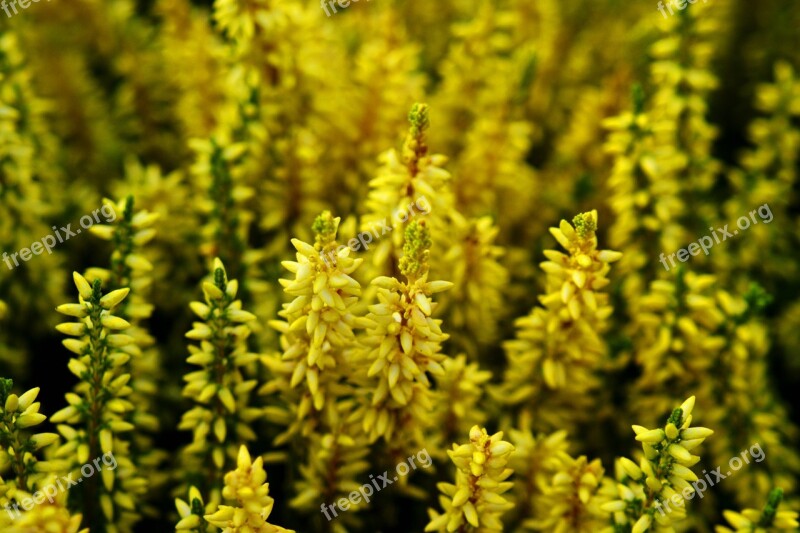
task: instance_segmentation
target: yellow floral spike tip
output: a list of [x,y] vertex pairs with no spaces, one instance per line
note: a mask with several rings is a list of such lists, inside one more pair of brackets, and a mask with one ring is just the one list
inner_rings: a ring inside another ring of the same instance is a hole
[[506,511],[513,508],[513,504],[505,500],[501,495],[510,489],[514,483],[506,481],[514,472],[506,466],[510,455],[515,449],[511,443],[502,440],[503,432],[489,436],[485,429],[474,426],[469,433],[469,443],[460,446],[455,444],[448,454],[457,468],[455,484],[441,483],[437,486],[442,493],[440,501],[444,510],[442,514],[429,508],[430,521],[424,531],[449,532],[459,531],[468,532],[502,532],[503,526],[500,517]]
[[225,484],[222,494],[225,499],[236,501],[235,506],[221,505],[214,514],[205,515],[205,520],[213,526],[221,528],[224,533],[295,533],[267,522],[275,501],[269,495],[269,485],[266,481],[267,475],[263,467],[263,461],[260,456],[253,462],[246,446],[241,446],[238,453],[236,469],[227,473],[224,478]]

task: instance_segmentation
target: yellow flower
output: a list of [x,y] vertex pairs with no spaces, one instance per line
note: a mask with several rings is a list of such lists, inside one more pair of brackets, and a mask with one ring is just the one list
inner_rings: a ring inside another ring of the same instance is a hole
[[[371,464],[368,459],[370,448],[363,435],[359,435],[358,424],[344,419],[354,408],[352,400],[337,401],[335,419],[326,419],[324,426],[329,429],[323,434],[313,434],[307,441],[307,454],[299,468],[301,479],[295,483],[295,497],[288,503],[292,508],[308,512],[319,513],[320,505],[329,506],[334,505],[343,498],[351,499],[351,493],[359,489],[366,480],[364,474]],[[357,527],[360,522],[357,513],[369,504],[369,499],[351,503],[347,509],[339,508],[348,512],[335,515],[336,527],[345,530]]]
[[206,531],[205,521],[204,516],[213,513],[214,504],[204,505],[202,496],[196,487],[191,486],[188,491],[188,502],[176,497],[175,501],[175,505],[180,518],[179,522],[175,525],[175,529],[179,531],[190,531],[196,533],[201,533]]
[[[134,341],[125,348],[132,358],[125,370],[130,373],[131,394],[128,399],[135,407],[126,413],[126,419],[140,430],[133,433],[131,443],[133,456],[142,475],[147,478],[151,491],[164,484],[168,478],[160,467],[166,459],[166,452],[155,448],[152,435],[159,430],[159,418],[154,414],[158,391],[162,388],[162,366],[160,353],[145,323],[153,313],[154,306],[150,303],[153,265],[145,256],[145,247],[157,235],[154,226],[160,215],[144,210],[134,211],[134,197],[130,195],[116,202],[105,197],[101,211],[106,218],[106,225],[95,224],[89,230],[99,238],[111,241],[113,246],[109,269],[94,268],[88,269],[85,275],[89,282],[99,278],[107,289],[117,289],[103,298],[109,303],[123,295],[119,290],[127,286],[131,290],[119,304],[114,317],[108,316],[102,317],[102,326],[114,330],[124,330]],[[136,492],[132,485],[123,489],[132,493]]]
[[[430,125],[428,105],[418,103],[413,106],[409,114],[410,127],[400,154],[395,150],[390,150],[380,156],[381,165],[375,178],[370,181],[370,190],[365,202],[366,212],[361,221],[361,232],[380,234],[371,246],[374,275],[382,275],[393,271],[394,266],[401,255],[404,239],[405,227],[414,220],[424,218],[436,239],[441,240],[442,250],[446,248],[448,218],[453,207],[453,198],[449,186],[451,175],[443,167],[448,159],[443,155],[429,154],[426,131]],[[386,235],[385,227],[391,228],[391,233]]]
[[224,533],[295,533],[267,522],[275,500],[269,496],[269,485],[266,481],[267,475],[263,467],[263,461],[260,456],[253,462],[246,447],[242,444],[238,453],[236,469],[227,473],[224,478],[225,484],[222,494],[225,499],[237,501],[237,506],[222,505],[212,514],[204,516],[205,520],[212,525],[221,528]]
[[436,450],[442,450],[439,455],[443,456],[446,449],[445,443],[454,441],[462,434],[467,433],[473,423],[483,424],[488,417],[483,399],[485,385],[491,378],[491,372],[481,369],[476,362],[469,363],[464,353],[452,358],[446,358],[442,361],[443,375],[434,377],[436,389],[432,427],[439,428],[439,431],[431,432],[430,439],[437,443]]
[[510,440],[516,448],[509,461],[509,465],[515,471],[513,494],[515,501],[515,506],[507,525],[520,525],[522,521],[536,517],[545,517],[549,515],[553,499],[549,497],[544,489],[550,485],[555,475],[564,465],[562,459],[568,448],[567,432],[563,429],[550,434],[535,434],[530,430],[531,423],[529,412],[519,417],[519,429],[513,429],[509,431]]
[[613,484],[604,475],[604,470],[599,459],[589,461],[584,455],[575,459],[562,451],[555,454],[552,458],[557,464],[554,475],[542,488],[543,494],[537,498],[543,518],[529,520],[524,523],[525,527],[546,531],[570,531],[578,533],[587,533],[599,531],[608,523],[607,513],[600,507],[613,497]]
[[425,222],[414,220],[406,227],[404,253],[399,263],[400,270],[407,278],[405,284],[394,278],[378,277],[372,281],[378,288],[378,303],[371,306],[367,319],[375,326],[368,328],[362,341],[367,347],[364,357],[366,376],[361,377],[364,381],[363,389],[371,391],[353,418],[361,421],[365,432],[372,441],[382,437],[393,447],[408,451],[418,448],[424,441],[423,431],[431,424],[430,411],[433,407],[431,385],[428,375],[440,376],[445,373],[441,363],[447,358],[441,351],[441,345],[449,336],[441,331],[441,321],[432,317],[436,307],[431,295],[449,289],[452,284],[442,281],[428,281],[429,256],[431,243],[430,231]]
[[[56,309],[64,315],[75,317],[76,322],[60,324],[57,328],[63,333],[79,337],[62,341],[65,346],[75,354],[67,367],[80,379],[73,392],[66,394],[68,406],[55,413],[50,422],[63,423],[57,427],[65,442],[54,452],[54,457],[65,461],[67,471],[81,478],[80,470],[84,465],[98,459],[105,453],[112,453],[117,465],[114,469],[104,469],[102,476],[87,477],[86,482],[72,489],[83,494],[86,516],[91,518],[91,527],[115,527],[122,531],[129,531],[140,516],[134,501],[147,492],[147,481],[141,475],[130,454],[130,432],[136,427],[127,419],[134,406],[129,397],[132,391],[128,383],[131,377],[128,366],[132,353],[139,353],[134,338],[126,334],[129,323],[115,314],[131,291],[128,287],[117,289],[103,295],[100,280],[95,278],[92,283],[75,271],[72,278],[79,293],[79,304],[65,304]],[[90,515],[86,510],[94,508],[98,501],[103,514]]]
[[262,359],[275,377],[260,389],[261,395],[281,390],[288,401],[287,409],[296,409],[296,414],[291,416],[281,409],[282,422],[292,419],[288,431],[279,438],[278,443],[298,432],[308,436],[314,428],[320,412],[334,403],[341,390],[340,381],[351,374],[348,354],[359,347],[353,331],[370,323],[353,314],[361,293],[361,285],[351,276],[364,260],[350,257],[351,249],[336,242],[339,220],[326,211],[316,218],[313,227],[317,238],[314,246],[297,239],[291,241],[297,251],[297,261],[284,261],[282,265],[294,274],[294,279],[280,279],[285,292],[295,298],[278,313],[283,320],[273,320],[269,324],[281,333],[281,354],[273,353]]
[[638,441],[642,442],[643,456],[638,464],[626,458],[619,459],[617,466],[617,498],[602,505],[601,509],[611,514],[614,527],[632,527],[633,531],[645,532],[655,520],[661,527],[670,527],[686,518],[685,500],[693,497],[697,488],[689,483],[698,477],[690,470],[701,458],[690,453],[714,432],[706,427],[690,427],[695,400],[693,395],[672,412],[663,428],[649,429],[636,425],[632,426]]
[[50,469],[61,467],[57,461],[49,462],[39,460],[36,452],[58,441],[59,437],[56,433],[30,433],[26,431],[44,421],[47,417],[39,412],[40,403],[35,401],[40,391],[39,387],[31,389],[19,396],[11,392],[13,381],[5,378],[0,378],[0,471],[7,471],[10,475],[4,480],[0,477],[0,504],[5,497],[12,497],[18,502],[28,495],[35,492],[40,485]]
[[[453,284],[453,290],[442,295],[440,316],[444,315],[451,332],[453,342],[473,358],[477,358],[480,347],[482,356],[487,348],[491,348],[497,339],[499,326],[505,320],[508,308],[504,300],[504,293],[510,277],[504,260],[505,249],[496,243],[500,228],[488,217],[466,220],[453,210],[450,218],[453,241],[446,253],[445,263],[453,268],[448,268],[448,278]],[[487,358],[481,357],[483,363]]]
[[598,386],[593,372],[600,367],[607,349],[600,336],[608,327],[608,319],[612,311],[607,295],[601,292],[610,282],[607,276],[612,262],[619,260],[621,253],[614,251],[597,249],[597,212],[593,211],[575,216],[573,226],[563,219],[558,228],[551,228],[550,232],[569,254],[551,250],[544,251],[548,261],[541,263],[542,270],[547,274],[546,293],[538,298],[544,307],[537,307],[527,316],[516,320],[517,338],[504,343],[508,364],[502,385],[494,394],[502,403],[527,405],[541,413],[537,422],[543,429],[555,429],[578,417],[589,397],[588,393]]
[[728,510],[723,513],[726,520],[732,527],[719,526],[715,528],[716,533],[746,533],[754,531],[766,533],[772,533],[789,530],[797,530],[800,526],[797,512],[788,510],[782,511],[777,510],[783,498],[783,492],[779,487],[770,492],[767,503],[762,511],[748,509],[738,512]]
[[[67,506],[67,490],[59,490],[51,497],[43,498],[41,503],[35,505],[27,511],[23,510],[21,505],[15,505],[16,508],[5,506],[5,511],[0,516],[0,527],[4,533],[89,533],[89,528],[81,528],[82,514],[71,514]],[[42,479],[41,488],[48,487],[57,488],[57,476],[50,475]],[[31,498],[31,494],[18,493],[16,497],[18,501]]]
[[[256,381],[245,379],[241,368],[257,360],[257,355],[247,352],[247,339],[250,333],[248,323],[254,320],[255,316],[241,309],[241,301],[236,299],[238,287],[237,280],[228,280],[225,268],[220,260],[216,259],[214,264],[213,281],[203,283],[205,303],[193,302],[190,309],[203,321],[193,323],[193,328],[185,335],[200,345],[190,345],[187,361],[201,369],[186,374],[183,395],[193,399],[196,405],[184,414],[177,429],[193,431],[193,441],[184,451],[183,458],[187,475],[203,474],[202,480],[217,480],[235,455],[238,443],[255,439],[255,434],[250,425],[260,414],[259,410],[249,406],[249,393],[256,385]],[[210,493],[212,502],[218,502],[218,486],[202,487]]]
[[461,445],[454,444],[448,454],[457,468],[455,484],[440,483],[439,488],[443,495],[439,498],[445,512],[441,513],[429,508],[430,521],[424,531],[452,532],[457,531],[470,531],[501,532],[503,528],[500,516],[506,511],[513,508],[513,504],[505,500],[501,495],[510,489],[514,483],[506,481],[512,474],[512,469],[506,467],[509,458],[515,447],[510,443],[502,440],[503,433],[499,432],[490,436],[485,430],[473,425],[469,433],[469,443]]
[[[734,281],[746,272],[748,278],[756,277],[764,283],[769,282],[768,290],[797,276],[797,263],[791,259],[792,244],[786,233],[773,231],[768,224],[773,220],[786,220],[789,215],[793,187],[797,180],[797,166],[800,137],[790,125],[800,114],[800,80],[791,65],[783,60],[774,64],[774,82],[760,84],[756,87],[754,107],[762,114],[752,120],[748,127],[748,138],[752,147],[742,152],[738,166],[730,169],[726,175],[734,194],[723,204],[722,211],[726,220],[733,221],[758,207],[760,222],[747,229],[747,239],[734,239],[717,253],[716,248],[712,258],[715,273],[722,279]],[[763,257],[770,257],[770,261],[764,261]]]

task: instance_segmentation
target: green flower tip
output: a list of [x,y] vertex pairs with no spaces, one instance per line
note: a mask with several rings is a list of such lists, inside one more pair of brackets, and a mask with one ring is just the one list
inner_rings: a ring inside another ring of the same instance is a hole
[[100,279],[95,278],[92,284],[92,300],[98,303],[102,295],[102,290],[101,283]]
[[597,229],[597,221],[595,212],[585,212],[587,213],[582,213],[575,216],[572,221],[577,233],[581,238],[585,238]]
[[772,524],[777,513],[777,510],[783,498],[783,490],[779,486],[770,491],[767,503],[762,513],[762,515],[758,525],[763,528],[769,528]]
[[748,305],[748,309],[756,312],[760,312],[765,308],[773,301],[773,297],[761,286],[755,282],[751,282],[746,293],[745,293],[744,298]]
[[775,508],[779,506],[783,498],[783,489],[779,487],[775,487],[770,493],[768,497],[768,506]]
[[221,268],[217,268],[214,272],[214,283],[218,288],[224,292],[226,288],[226,278],[224,270]]
[[409,113],[408,118],[413,130],[417,132],[421,132],[428,128],[430,124],[429,119],[429,108],[427,104],[421,103],[415,103],[412,107]]
[[415,103],[412,107],[409,113],[408,118],[411,125],[403,147],[403,158],[412,177],[418,175],[420,160],[427,154],[427,146],[425,136],[425,131],[429,126],[429,121],[428,104]]
[[312,227],[316,237],[315,242],[317,249],[321,249],[335,241],[340,219],[339,217],[333,217],[330,211],[326,210],[316,217]]
[[7,378],[0,378],[0,407],[4,406],[6,400],[11,392],[13,385],[13,379]]
[[678,427],[682,426],[682,422],[683,410],[679,407],[672,411],[667,423],[671,423]]
[[123,219],[128,222],[132,221],[134,213],[134,197],[130,194],[126,199],[126,201],[123,213]]
[[198,498],[193,498],[191,502],[191,510],[192,514],[199,515],[201,516],[205,514],[205,507],[202,501]]
[[645,96],[643,88],[640,83],[636,82],[633,86],[631,92],[631,96],[633,103],[634,114],[640,114],[644,108]]
[[414,220],[408,225],[405,231],[405,241],[403,249],[404,254],[400,261],[400,270],[402,274],[409,278],[416,278],[425,274],[428,270],[429,250],[432,244],[429,228],[425,225],[425,221],[418,221]]
[[223,263],[221,259],[217,257],[214,260],[212,269],[213,273],[213,280],[216,287],[225,292],[227,285],[228,280],[227,277],[227,273]]

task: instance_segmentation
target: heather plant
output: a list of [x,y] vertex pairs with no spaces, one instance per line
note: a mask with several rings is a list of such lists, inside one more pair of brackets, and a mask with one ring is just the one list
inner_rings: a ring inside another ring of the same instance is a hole
[[[691,396],[672,412],[663,428],[648,429],[638,425],[632,426],[637,441],[642,442],[643,456],[638,464],[625,457],[619,459],[617,477],[618,499],[603,504],[602,509],[613,513],[612,522],[615,528],[625,524],[637,532],[646,531],[655,524],[668,527],[686,518],[685,500],[691,498],[698,488],[689,484],[699,478],[691,469],[701,458],[690,453],[714,432],[706,427],[691,427],[695,397]],[[673,508],[669,508],[667,501],[673,502]],[[668,512],[661,508],[667,506]]]
[[256,319],[254,315],[242,309],[242,301],[237,299],[238,282],[227,278],[225,267],[219,259],[215,259],[211,280],[203,283],[204,302],[191,302],[192,312],[201,320],[192,324],[192,329],[185,334],[187,338],[197,343],[189,346],[190,355],[187,362],[200,368],[186,374],[183,395],[192,399],[194,406],[183,414],[178,428],[192,432],[192,442],[183,449],[183,471],[188,482],[204,488],[211,503],[219,503],[223,473],[236,457],[237,443],[256,439],[250,424],[261,412],[249,405],[249,394],[257,385],[256,380],[247,378],[243,367],[257,359],[257,355],[248,351],[246,342],[250,332],[248,323]]
[[382,438],[401,455],[419,449],[424,443],[424,434],[431,421],[429,413],[433,406],[430,376],[443,376],[446,357],[441,351],[441,344],[449,338],[441,329],[441,320],[431,318],[436,306],[432,299],[433,294],[447,290],[453,284],[441,281],[428,281],[431,232],[424,221],[412,221],[405,231],[404,253],[398,268],[406,279],[404,283],[395,278],[379,277],[372,282],[379,287],[377,304],[370,306],[370,313],[366,318],[376,326],[367,329],[362,342],[368,347],[365,359],[366,378],[362,387],[372,392],[364,397],[364,406],[353,415],[363,423],[363,429],[372,441]]
[[87,280],[100,279],[107,289],[113,290],[129,287],[131,291],[115,312],[118,317],[127,320],[130,325],[125,333],[133,338],[133,342],[128,348],[131,357],[128,367],[131,378],[131,392],[129,398],[134,408],[127,413],[127,420],[139,429],[131,438],[131,450],[140,473],[148,479],[150,491],[165,484],[167,476],[159,472],[159,467],[166,459],[164,451],[154,448],[153,435],[159,430],[159,418],[153,414],[160,378],[158,370],[161,365],[160,355],[155,340],[149,332],[146,322],[152,315],[154,306],[148,302],[151,291],[153,266],[143,254],[147,244],[151,242],[156,233],[154,226],[159,216],[145,210],[134,212],[134,200],[131,195],[116,203],[106,198],[104,205],[120,215],[109,225],[93,225],[90,230],[95,236],[112,242],[112,251],[108,269],[91,268],[86,271]]
[[73,354],[67,366],[70,372],[80,379],[73,391],[65,395],[68,405],[51,416],[65,442],[55,451],[54,456],[63,460],[66,472],[78,476],[85,464],[105,454],[114,454],[120,468],[102,470],[102,476],[87,478],[86,483],[70,492],[70,498],[79,502],[87,521],[95,528],[102,527],[109,531],[129,531],[140,516],[135,503],[137,497],[146,492],[147,482],[139,473],[130,456],[130,433],[137,427],[125,418],[135,405],[127,398],[131,395],[129,364],[134,338],[124,333],[131,325],[126,320],[113,314],[130,292],[128,286],[103,294],[99,278],[91,284],[76,271],[72,277],[79,294],[78,303],[61,304],[56,311],[74,319],[56,326],[60,332],[71,337],[63,341],[64,347]]
[[[0,505],[0,531],[15,533],[121,533],[141,531],[383,533],[541,531],[601,533],[786,531],[799,529],[800,408],[791,393],[800,385],[797,164],[800,157],[800,7],[793,2],[763,0],[756,10],[739,0],[668,3],[674,14],[662,16],[655,2],[524,0],[338,0],[322,4],[297,0],[78,0],[28,9],[21,0],[0,7]],[[97,206],[117,216],[77,227]],[[75,234],[44,248],[70,222]],[[114,468],[88,469],[101,458],[114,456]]]
[[610,264],[622,256],[621,252],[597,249],[597,211],[575,215],[572,224],[563,219],[558,228],[550,228],[551,233],[569,255],[551,249],[544,252],[548,260],[540,265],[547,275],[547,294],[538,297],[543,306],[534,308],[530,314],[515,321],[517,331],[516,338],[505,343],[508,362],[503,382],[495,394],[502,402],[535,412],[538,427],[552,429],[581,417],[591,397],[591,391],[599,386],[596,375],[605,362],[607,348],[600,338],[608,327],[608,319],[613,311],[607,295],[601,291],[609,285]]

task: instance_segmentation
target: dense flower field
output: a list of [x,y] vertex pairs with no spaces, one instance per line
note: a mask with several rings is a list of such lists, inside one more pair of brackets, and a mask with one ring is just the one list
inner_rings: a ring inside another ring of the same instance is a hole
[[259,532],[739,532],[798,530],[800,404],[791,401],[800,382],[800,238],[800,5],[790,0],[557,1],[553,0],[169,0],[5,0],[0,7],[0,510],[2,533]]

